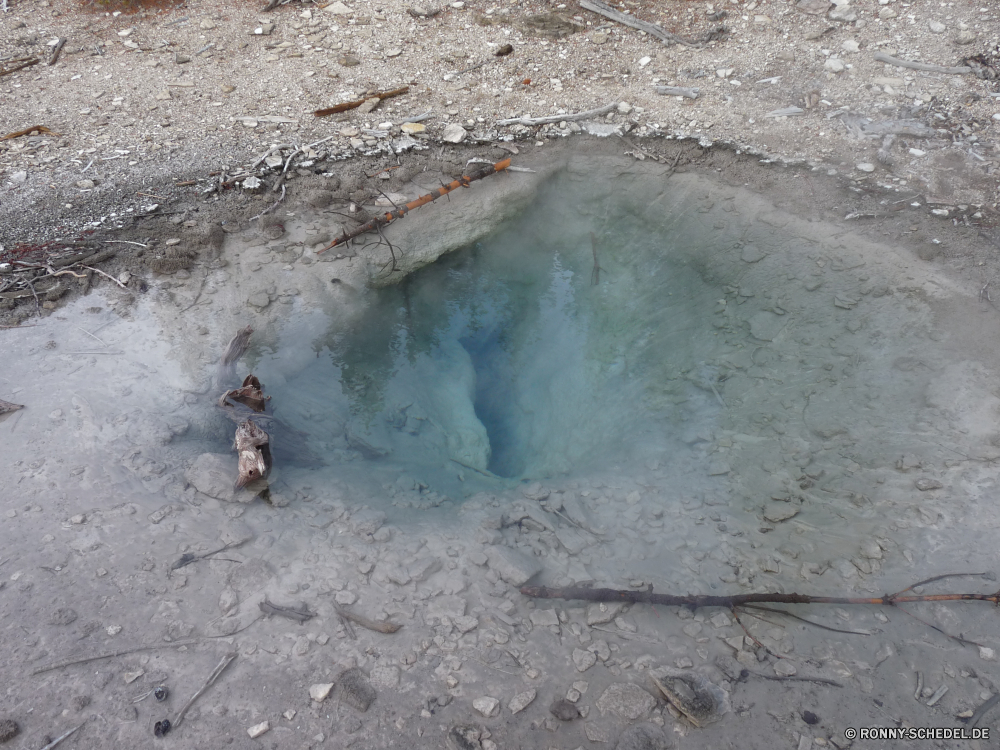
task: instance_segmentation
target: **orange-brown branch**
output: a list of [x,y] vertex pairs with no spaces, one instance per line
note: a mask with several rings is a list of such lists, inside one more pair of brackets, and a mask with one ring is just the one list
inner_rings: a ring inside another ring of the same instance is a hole
[[397,219],[401,218],[414,209],[431,202],[461,187],[468,187],[473,182],[506,169],[510,166],[512,160],[508,158],[484,168],[470,175],[464,175],[454,181],[416,199],[393,211],[378,215],[366,223],[350,231],[346,231],[329,245],[318,253],[320,253],[347,242],[353,238],[387,225]]
[[404,94],[409,91],[409,87],[405,86],[400,88],[384,92],[379,92],[362,99],[350,102],[339,104],[329,108],[319,109],[314,112],[314,116],[321,117],[346,111],[359,107],[367,101],[374,98],[380,100]]

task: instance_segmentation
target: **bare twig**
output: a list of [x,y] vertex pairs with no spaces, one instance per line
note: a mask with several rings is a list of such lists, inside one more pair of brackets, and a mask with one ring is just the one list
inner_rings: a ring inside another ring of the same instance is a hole
[[263,211],[259,214],[251,218],[250,221],[253,221],[260,218],[278,206],[285,197],[286,189],[282,183],[281,188],[281,197],[272,205]]
[[694,88],[659,85],[655,87],[656,94],[670,96],[680,96],[692,99],[697,99],[700,93],[700,88]]
[[879,52],[874,54],[874,60],[899,67],[929,72],[934,72],[948,74],[968,74],[973,72],[972,68],[968,66],[942,66],[922,63],[896,58],[882,52]]
[[329,108],[317,109],[313,114],[317,117],[322,117],[354,109],[359,107],[367,101],[374,99],[382,100],[407,93],[409,89],[408,85],[400,88],[383,92],[378,92],[364,98],[357,100],[336,105]]
[[181,641],[131,648],[85,657],[66,660],[42,667],[33,671],[31,675],[37,675],[62,668],[125,655],[164,648],[175,648],[197,644],[198,640]]
[[59,38],[56,44],[53,48],[49,59],[46,64],[50,67],[56,63],[67,40],[66,38]]
[[172,724],[175,728],[180,725],[186,713],[191,706],[218,678],[226,668],[237,656],[237,652],[231,652],[226,654],[201,688],[192,697],[179,712]]
[[580,0],[580,6],[585,9],[627,26],[643,31],[659,39],[667,44],[676,43],[691,47],[700,46],[667,31],[658,25],[640,20],[612,8],[599,0]]
[[395,623],[372,620],[337,606],[336,608],[338,616],[355,623],[367,629],[386,634],[395,633],[403,626]]
[[556,115],[534,118],[524,117],[501,120],[497,121],[497,125],[504,125],[519,124],[527,126],[531,126],[554,123],[565,121],[577,121],[605,114],[616,108],[619,103],[614,102],[599,108],[582,112],[576,114]]
[[127,290],[126,286],[122,282],[110,275],[103,271],[99,269],[84,265],[83,268],[93,271],[107,278],[123,289]]
[[17,63],[11,67],[6,69],[0,69],[0,77],[7,75],[22,69],[36,64],[39,62],[39,58],[27,58],[22,61],[17,61]]
[[43,747],[41,750],[51,750],[67,738],[84,726],[86,722],[84,722],[69,730],[52,741]]

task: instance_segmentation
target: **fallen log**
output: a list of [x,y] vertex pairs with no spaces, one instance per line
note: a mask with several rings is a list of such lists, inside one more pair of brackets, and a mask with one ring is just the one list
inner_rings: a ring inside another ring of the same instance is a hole
[[490,165],[470,175],[465,175],[440,188],[418,198],[393,211],[378,215],[369,221],[350,231],[346,231],[329,245],[318,252],[319,254],[344,243],[362,234],[379,229],[404,216],[412,210],[431,202],[461,187],[469,187],[471,183],[493,174],[507,169],[512,162],[509,158]]

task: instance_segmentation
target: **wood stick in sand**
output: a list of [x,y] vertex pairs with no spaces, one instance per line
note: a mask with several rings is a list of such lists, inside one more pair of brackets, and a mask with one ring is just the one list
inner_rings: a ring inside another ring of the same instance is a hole
[[386,634],[396,633],[402,626],[402,625],[389,622],[375,621],[352,612],[337,606],[336,610],[339,616],[356,624],[367,629]]

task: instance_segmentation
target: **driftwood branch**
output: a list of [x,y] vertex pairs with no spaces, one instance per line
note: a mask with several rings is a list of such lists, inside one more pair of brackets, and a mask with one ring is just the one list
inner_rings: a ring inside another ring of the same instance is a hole
[[62,50],[68,40],[65,38],[59,38],[57,42],[54,46],[50,55],[49,59],[46,64],[50,66],[54,65],[58,60]]
[[416,199],[393,211],[378,215],[364,224],[350,231],[346,231],[329,245],[318,252],[320,253],[342,244],[362,234],[379,229],[404,216],[412,210],[431,202],[461,187],[469,187],[471,183],[493,174],[507,169],[512,162],[509,158],[490,165],[470,175],[465,175],[454,181]]
[[881,52],[874,54],[874,60],[899,67],[922,71],[949,74],[968,74],[973,73],[973,68],[966,66],[942,66],[911,61],[893,57]]
[[697,45],[669,32],[655,24],[639,20],[630,15],[618,11],[599,0],[580,0],[580,7],[593,12],[627,26],[643,31],[668,44],[677,43],[694,48]]
[[407,93],[409,89],[408,85],[400,88],[388,91],[375,93],[370,96],[354,101],[339,104],[329,108],[319,109],[312,114],[317,117],[322,117],[354,109],[359,107],[367,101],[374,99],[381,100]]
[[[623,602],[656,604],[668,606],[681,606],[693,609],[708,607],[732,608],[747,605],[768,603],[797,604],[870,605],[893,606],[906,603],[949,601],[986,601],[1000,606],[1000,591],[990,594],[973,593],[914,595],[903,595],[916,586],[953,576],[949,575],[935,577],[909,587],[903,591],[878,597],[826,597],[798,594],[756,593],[727,596],[654,594],[651,589],[634,591],[613,589],[576,587],[552,588],[541,586],[524,586],[520,590],[523,595],[538,598],[551,598],[605,602]],[[984,574],[955,574],[980,576]]]
[[192,697],[179,712],[173,723],[174,728],[179,726],[188,710],[193,704],[218,678],[226,668],[237,656],[237,652],[230,652],[225,655],[216,668],[203,685]]
[[657,94],[669,96],[680,96],[692,99],[697,99],[700,92],[699,88],[680,87],[676,86],[657,85],[655,88]]
[[25,58],[13,61],[14,64],[10,68],[0,69],[0,77],[7,75],[22,69],[37,64],[40,58],[34,57],[31,58]]
[[576,114],[558,115],[554,115],[535,118],[524,117],[501,120],[497,121],[497,125],[502,125],[519,124],[527,126],[531,126],[555,123],[566,121],[577,121],[605,114],[618,107],[619,102],[614,102],[599,108],[582,112]]

